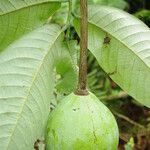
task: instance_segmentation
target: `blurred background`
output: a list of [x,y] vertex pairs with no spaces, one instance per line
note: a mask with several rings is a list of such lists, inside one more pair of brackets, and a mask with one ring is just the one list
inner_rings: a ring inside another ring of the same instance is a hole
[[[90,91],[94,93],[112,112],[116,118],[119,127],[120,133],[120,141],[119,145],[118,150],[150,150],[150,109],[147,108],[138,103],[118,86],[109,77],[100,67],[95,59],[89,51],[88,58],[88,83]],[[141,20],[150,27],[150,0],[88,0],[88,4],[93,4],[113,6],[128,12]],[[68,13],[68,4],[64,3],[59,11],[53,16],[52,21],[58,23],[63,26],[66,22]],[[77,39],[79,42],[79,39],[73,27],[71,27],[70,39]],[[73,12],[75,13],[79,7],[79,0],[73,0]]]

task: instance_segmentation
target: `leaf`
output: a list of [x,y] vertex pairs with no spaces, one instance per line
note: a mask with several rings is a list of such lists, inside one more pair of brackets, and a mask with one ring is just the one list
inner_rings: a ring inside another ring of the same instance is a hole
[[125,149],[128,150],[132,150],[134,147],[134,140],[132,136],[129,141],[125,146]]
[[[93,53],[97,60],[100,65],[111,78],[124,90],[128,92],[131,96],[141,103],[150,108],[150,29],[142,22],[136,18],[132,16],[127,13],[115,8],[108,7],[102,6],[89,6],[89,41],[88,46],[89,50]],[[78,32],[79,30],[79,19],[75,19],[74,24]]]
[[95,2],[93,3],[104,5],[116,7],[120,9],[124,9],[128,7],[128,3],[126,1],[122,0],[92,0]]
[[[64,58],[59,60],[58,62],[57,60],[56,67],[57,73],[61,75],[61,78],[57,81],[56,88],[59,93],[62,93],[66,95],[66,94],[70,94],[73,90],[74,91],[77,86],[77,78],[78,74],[77,61],[77,52],[76,45],[77,45],[76,41],[69,41],[65,43],[66,48],[65,46],[64,48],[68,49],[69,53],[67,54],[70,54],[70,58],[71,58],[69,62],[68,60],[69,56],[64,59]],[[63,67],[59,64],[62,64],[63,62]],[[67,56],[64,52],[63,54],[65,54]],[[72,63],[72,65],[69,64]]]
[[144,9],[137,11],[134,15],[139,18],[141,19],[146,18],[144,19],[150,20],[150,10]]
[[[39,28],[27,35],[17,41],[5,50],[0,53],[0,150],[29,150],[33,149],[34,143],[43,136],[46,123],[50,108],[50,103],[55,103],[53,98],[54,84],[54,73],[53,71],[57,62],[61,59],[70,62],[69,52],[66,47],[66,49],[62,49],[63,37],[62,29],[57,25],[46,25],[40,28]],[[64,65],[63,60],[61,65]],[[65,59],[68,57],[68,60]]]
[[68,3],[63,3],[61,6],[61,7],[53,16],[51,21],[58,24],[62,26],[66,24],[67,23],[68,13],[69,9],[68,8]]
[[39,26],[43,25],[50,16],[54,14],[55,11],[59,8],[60,8],[60,2],[64,0],[32,0],[28,1],[22,0],[0,0],[0,51],[5,48],[11,43],[15,40],[17,39],[25,33],[30,31]]
[[[90,4],[102,5],[111,6],[121,9],[125,9],[129,7],[127,2],[123,0],[87,0],[88,4],[92,5]],[[73,5],[73,12],[77,13],[79,11],[80,5],[80,0],[74,0],[72,1]]]

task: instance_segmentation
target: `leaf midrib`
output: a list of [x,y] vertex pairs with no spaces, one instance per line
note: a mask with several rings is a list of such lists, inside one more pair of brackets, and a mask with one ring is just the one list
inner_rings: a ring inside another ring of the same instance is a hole
[[43,60],[39,66],[39,68],[38,68],[36,73],[35,74],[28,91],[27,94],[26,98],[25,99],[20,113],[19,114],[21,115],[19,115],[17,120],[16,121],[15,125],[12,131],[12,133],[9,137],[9,139],[8,144],[6,149],[8,150],[10,143],[16,128],[20,119],[22,115],[23,110],[25,105],[28,100],[29,95],[30,97],[30,92],[34,84],[34,81],[35,83],[37,76],[38,78],[38,73],[40,72],[41,68],[44,63],[46,58],[47,58],[48,55],[51,50],[51,49],[59,37],[63,31],[64,30],[60,30],[60,31],[49,48],[49,49],[45,55],[42,60]]
[[54,2],[58,3],[63,1],[59,0],[61,1],[54,0],[52,1],[48,1],[42,2],[34,3],[30,5],[30,4],[26,6],[18,8],[19,9],[12,10],[5,13],[5,12],[1,14],[0,13],[0,17],[3,16],[16,12],[21,10],[25,10],[24,9],[36,6],[49,3],[54,3]]

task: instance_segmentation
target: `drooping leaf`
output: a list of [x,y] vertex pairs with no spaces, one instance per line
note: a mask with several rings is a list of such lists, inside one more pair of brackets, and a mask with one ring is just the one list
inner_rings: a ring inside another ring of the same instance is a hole
[[[62,63],[58,65],[64,65],[63,60],[70,62],[71,58],[66,46],[64,46],[63,41],[63,36],[62,29],[57,25],[46,25],[37,29],[29,34],[20,39],[13,44],[5,50],[0,53],[0,150],[32,150],[37,139],[40,139],[44,133],[46,123],[50,108],[50,103],[55,103],[53,98],[54,80],[54,73],[53,71],[57,63],[61,58]],[[73,69],[70,67],[71,71]]]
[[[126,91],[139,102],[149,107],[150,107],[150,30],[143,22],[132,16],[127,13],[115,8],[102,6],[89,6],[89,42],[88,46],[90,51],[93,53],[97,60],[100,65],[105,71],[120,87]],[[79,19],[75,19],[74,23],[77,31],[79,31]]]
[[32,0],[28,1],[22,0],[0,0],[0,51],[3,49],[12,42],[25,33],[30,31],[46,22],[46,21],[60,6],[60,2],[64,0]]

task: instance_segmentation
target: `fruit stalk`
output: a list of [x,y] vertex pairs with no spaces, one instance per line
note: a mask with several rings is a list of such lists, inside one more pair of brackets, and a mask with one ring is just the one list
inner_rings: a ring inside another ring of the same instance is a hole
[[88,21],[87,17],[88,19],[87,6],[87,0],[80,0],[80,5],[81,19],[80,34],[81,32],[80,49],[80,56],[79,73],[79,79],[78,88],[76,92],[77,95],[88,95],[88,92],[86,86],[87,88],[87,52],[88,36]]

